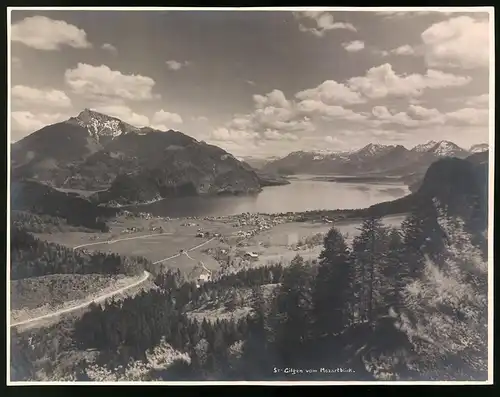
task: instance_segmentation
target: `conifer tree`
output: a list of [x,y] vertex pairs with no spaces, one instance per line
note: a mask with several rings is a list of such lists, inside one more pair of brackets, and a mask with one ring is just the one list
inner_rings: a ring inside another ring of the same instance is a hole
[[328,233],[324,239],[324,248],[319,258],[319,265],[314,284],[313,299],[315,326],[315,330],[318,336],[340,332],[348,323],[349,309],[353,298],[351,286],[352,286],[353,267],[351,263],[352,257],[341,233],[333,227]]
[[386,252],[387,232],[379,217],[369,217],[363,221],[360,229],[361,233],[353,239],[353,251],[357,269],[357,273],[361,276],[361,282],[358,293],[358,302],[360,306],[361,321],[367,321],[369,325],[373,325],[375,318],[375,298],[378,291],[377,289],[380,283],[381,266]]
[[304,342],[311,336],[312,326],[312,295],[311,297],[313,277],[310,267],[304,264],[304,260],[301,256],[297,255],[292,261],[284,276],[283,281],[277,296],[278,324],[277,346],[285,365],[290,365],[295,358],[293,354],[299,352]]

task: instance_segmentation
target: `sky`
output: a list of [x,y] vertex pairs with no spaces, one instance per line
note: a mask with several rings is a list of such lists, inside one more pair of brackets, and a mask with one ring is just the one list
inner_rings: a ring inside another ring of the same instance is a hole
[[293,151],[341,151],[357,149],[369,143],[412,146],[432,140],[450,140],[463,147],[488,142],[490,46],[490,16],[486,12],[332,11],[82,11],[73,10],[55,11],[11,10],[11,141],[17,141],[46,125],[65,120],[88,108],[116,117],[138,127],[149,126],[163,131],[173,129],[225,149],[237,156],[265,157],[285,155]]

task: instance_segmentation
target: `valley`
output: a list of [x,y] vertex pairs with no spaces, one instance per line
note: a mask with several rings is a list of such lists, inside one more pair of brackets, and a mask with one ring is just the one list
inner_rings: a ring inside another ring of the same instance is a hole
[[[147,213],[137,217],[129,213],[110,221],[110,231],[106,233],[91,233],[73,232],[42,234],[35,234],[39,239],[90,252],[114,253],[125,256],[141,256],[152,262],[155,271],[159,273],[162,268],[171,269],[180,269],[185,276],[191,274],[202,262],[208,269],[221,276],[228,271],[236,271],[241,268],[263,266],[281,262],[286,263],[298,254],[313,258],[317,257],[322,244],[322,237],[318,238],[312,246],[300,248],[300,242],[313,236],[324,235],[334,226],[351,239],[357,234],[361,221],[354,219],[330,223],[319,220],[302,222],[298,221],[300,214],[278,215],[266,215],[248,214],[211,218],[198,218],[194,217],[173,219],[153,217]],[[386,216],[383,222],[389,226],[398,227],[406,214]],[[247,252],[256,253],[256,258],[249,259]],[[236,267],[227,269],[228,262],[234,263]],[[205,236],[197,236],[205,232]]]
[[[417,168],[404,154],[406,149],[373,144],[350,154],[342,168],[308,168],[304,162],[295,166],[306,171],[280,176],[280,169],[255,169],[218,148],[191,140],[179,132],[135,129],[105,115],[86,111],[67,122],[79,134],[89,134],[100,146],[86,146],[97,150],[70,164],[63,155],[47,169],[47,158],[17,165],[11,188],[11,335],[16,345],[15,368],[28,367],[32,374],[15,376],[36,379],[165,379],[186,365],[195,377],[203,377],[204,368],[218,368],[218,362],[201,364],[204,356],[223,361],[226,374],[247,372],[232,365],[259,362],[250,352],[263,350],[271,361],[278,353],[258,345],[242,353],[243,345],[254,343],[256,315],[262,317],[283,333],[279,320],[265,305],[275,305],[298,288],[307,292],[321,288],[325,276],[336,289],[356,288],[357,273],[340,283],[334,274],[319,275],[332,254],[339,261],[365,261],[364,252],[374,251],[363,239],[379,239],[384,246],[380,261],[397,274],[401,260],[413,267],[412,241],[433,246],[440,240],[435,224],[439,215],[434,208],[434,202],[445,202],[447,214],[460,214],[472,230],[485,229],[486,192],[479,187],[487,178],[487,152],[458,151],[456,157],[449,156],[449,144],[423,145],[411,153],[426,153],[430,146],[437,156],[413,154],[409,157],[424,159]],[[332,365],[351,363],[347,357],[364,349],[369,333],[359,339],[355,325],[346,325],[345,333],[330,336],[335,359],[321,358]],[[371,284],[383,296],[380,306],[392,297],[390,288],[401,282],[381,268],[376,270],[387,285]],[[303,345],[295,351],[302,360],[318,362]],[[367,362],[355,367],[371,380]],[[316,346],[314,337],[306,345],[323,352],[329,345]],[[111,132],[96,137],[99,125],[111,128]],[[169,154],[158,154],[156,145],[167,145]],[[376,164],[392,164],[398,167],[381,171]],[[218,353],[202,351],[204,340]],[[419,168],[425,171],[408,174],[400,170]],[[403,249],[406,258],[398,259],[398,249]],[[352,315],[363,316],[359,308]],[[141,146],[133,153],[134,144]],[[128,158],[123,153],[138,155]],[[276,305],[272,310],[285,310]]]
[[492,383],[492,304],[494,164],[494,7],[333,8],[155,7],[139,12],[113,7],[7,7],[8,113],[6,120],[8,201],[7,206],[7,385],[90,385],[101,383],[170,385],[253,384],[421,383]]

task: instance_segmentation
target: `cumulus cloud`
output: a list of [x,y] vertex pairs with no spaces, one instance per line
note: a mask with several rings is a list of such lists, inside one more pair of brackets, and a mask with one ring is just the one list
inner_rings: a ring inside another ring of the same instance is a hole
[[226,128],[227,127],[220,127],[213,130],[211,136],[214,140],[221,141],[231,141],[236,142],[241,141],[245,141],[249,139],[257,138],[260,134],[243,130]]
[[401,46],[396,48],[390,51],[392,53],[398,55],[403,55],[408,56],[417,55],[417,54],[414,48],[409,45],[403,45]]
[[237,142],[246,141],[253,144],[260,140],[265,141],[294,141],[298,139],[297,134],[311,133],[315,128],[310,118],[300,113],[293,102],[287,99],[282,91],[278,90],[274,90],[264,95],[253,95],[254,109],[250,114],[235,115],[232,120],[221,127],[214,129],[211,134],[211,139],[217,140]]
[[60,122],[68,119],[69,115],[62,113],[35,113],[28,111],[13,111],[11,114],[11,121],[12,119],[11,130],[12,134],[11,139],[14,141],[18,140],[29,134],[46,126]]
[[408,114],[404,112],[392,113],[387,107],[383,106],[376,106],[372,109],[372,113],[375,118],[375,122],[371,124],[375,126],[383,124],[397,124],[402,125],[406,127],[415,127],[419,125],[418,121],[412,119]]
[[340,29],[350,30],[355,32],[356,28],[352,24],[343,22],[335,22],[332,13],[319,11],[301,11],[292,13],[299,22],[299,31],[310,33],[318,37],[323,37],[325,33],[331,30]]
[[328,135],[323,138],[325,142],[331,145],[341,145],[345,143],[337,137],[333,137],[329,135]]
[[140,75],[124,74],[119,71],[111,70],[107,65],[95,66],[79,62],[76,68],[66,70],[65,75],[65,82],[71,88],[74,93],[89,99],[107,102],[111,100],[115,101],[120,100],[133,100],[138,101],[145,100],[149,100],[155,97],[152,92],[155,82],[152,78]]
[[483,95],[474,96],[467,98],[465,102],[467,106],[474,107],[484,106],[488,106],[489,104],[489,94],[481,94]]
[[286,98],[283,92],[276,89],[265,95],[254,95],[253,98],[255,105],[258,109],[262,109],[269,106],[280,108],[289,108],[291,105],[289,101]]
[[269,140],[273,140],[282,141],[282,140],[295,141],[299,139],[298,136],[292,133],[286,132],[287,133],[282,133],[277,130],[271,129],[266,129],[263,134],[265,138]]
[[63,91],[52,89],[40,89],[21,85],[17,85],[12,88],[11,93],[13,105],[17,107],[42,107],[63,108],[67,108],[71,107],[71,100]]
[[412,104],[408,108],[407,112],[409,116],[416,120],[434,120],[440,124],[444,122],[443,117],[440,111],[435,108],[430,109],[417,105]]
[[428,126],[484,126],[488,125],[488,117],[489,113],[487,109],[465,108],[443,113],[434,108],[430,109],[415,105],[410,105],[406,112],[391,112],[386,106],[377,106],[372,109],[372,113],[375,119],[372,125],[375,126],[386,124],[396,124],[411,128],[416,128]]
[[101,49],[108,51],[114,54],[116,54],[118,51],[116,47],[111,44],[107,43],[103,43],[105,44],[102,44]]
[[310,99],[324,102],[325,104],[338,105],[359,104],[365,101],[359,93],[345,85],[332,80],[326,80],[318,86],[314,88],[301,91],[295,95],[297,99],[303,100]]
[[[249,121],[247,124],[243,123],[244,128],[250,128],[255,131],[260,132],[270,129],[286,132],[311,132],[314,130],[314,126],[307,117],[301,117],[292,109],[269,106],[262,109],[257,109],[248,117]],[[234,120],[231,124],[232,127],[236,127]]]
[[169,60],[165,62],[167,66],[170,70],[176,71],[181,69],[184,67],[189,66],[190,62],[186,61],[181,62],[179,61],[173,60]]
[[168,130],[167,126],[171,124],[183,124],[183,119],[179,114],[175,113],[167,112],[162,109],[156,112],[155,112],[152,118],[152,124],[153,128],[156,128],[162,130]]
[[102,105],[94,108],[95,111],[117,118],[136,127],[144,127],[150,124],[149,118],[147,116],[136,113],[129,107],[124,105]]
[[324,119],[329,120],[340,120],[338,119],[353,121],[361,121],[366,119],[366,116],[361,114],[337,105],[328,105],[321,101],[307,99],[302,101],[297,104],[297,110],[302,113],[306,115],[316,115],[320,116]]
[[446,117],[449,122],[455,124],[477,126],[487,126],[489,122],[489,109],[463,108],[458,110],[446,113]]
[[422,94],[425,89],[434,89],[466,85],[471,82],[471,77],[460,76],[430,69],[425,75],[416,74],[404,75],[399,76],[393,70],[391,65],[387,63],[383,65],[369,69],[365,76],[349,78],[348,85],[351,90],[360,92],[367,97],[372,99],[383,98],[389,96],[418,96]]
[[363,41],[355,40],[355,41],[344,43],[342,45],[346,51],[351,52],[357,52],[363,50],[365,47],[365,45]]
[[457,67],[469,69],[489,66],[490,51],[489,48],[489,20],[477,20],[468,16],[460,16],[448,20],[436,23],[431,26],[422,33],[421,37],[424,44],[425,58],[428,65],[432,67]]
[[11,40],[15,42],[19,42],[34,49],[51,51],[58,50],[65,46],[82,49],[92,47],[91,43],[88,42],[86,32],[83,30],[62,20],[55,20],[42,16],[28,17],[12,25],[11,30]]

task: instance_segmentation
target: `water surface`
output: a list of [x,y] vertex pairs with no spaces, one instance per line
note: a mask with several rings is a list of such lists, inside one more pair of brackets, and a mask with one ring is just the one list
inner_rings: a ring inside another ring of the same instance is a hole
[[298,212],[322,209],[353,209],[364,208],[377,203],[397,199],[409,193],[408,188],[402,183],[375,184],[315,181],[303,177],[290,181],[290,185],[268,187],[264,188],[262,192],[254,196],[193,197],[187,197],[162,200],[151,204],[128,208],[132,211],[148,212],[157,216],[181,217],[192,216],[220,216],[231,215],[248,212],[253,213],[267,213]]

